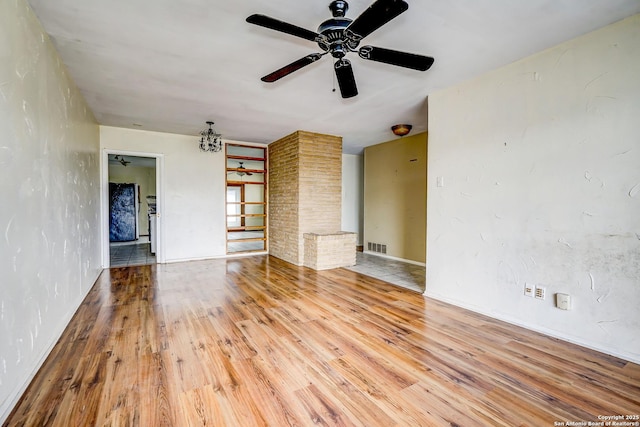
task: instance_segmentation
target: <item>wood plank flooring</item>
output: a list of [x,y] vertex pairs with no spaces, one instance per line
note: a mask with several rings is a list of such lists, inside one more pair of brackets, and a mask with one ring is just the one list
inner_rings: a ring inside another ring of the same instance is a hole
[[557,340],[436,301],[346,269],[318,272],[289,264],[267,255],[233,259],[121,268],[104,271],[5,425],[10,426],[473,426],[552,426],[570,422],[597,422],[599,416],[640,415],[640,366]]

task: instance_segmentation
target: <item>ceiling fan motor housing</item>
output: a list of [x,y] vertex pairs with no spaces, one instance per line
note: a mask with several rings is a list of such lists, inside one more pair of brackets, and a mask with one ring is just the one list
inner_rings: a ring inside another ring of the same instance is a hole
[[345,35],[345,29],[351,24],[352,20],[345,17],[334,17],[323,22],[318,28],[318,33],[325,37],[321,37],[317,41],[320,48],[331,53],[334,58],[343,58],[347,52],[354,50],[357,48],[359,41],[346,38]]

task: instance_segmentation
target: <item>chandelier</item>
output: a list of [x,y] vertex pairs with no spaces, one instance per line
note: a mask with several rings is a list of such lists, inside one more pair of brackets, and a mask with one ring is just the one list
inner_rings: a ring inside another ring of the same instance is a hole
[[199,143],[199,147],[201,151],[208,152],[216,152],[221,151],[222,147],[222,143],[221,134],[215,132],[212,127],[215,123],[211,121],[207,121],[209,128],[204,130],[200,133],[201,137]]

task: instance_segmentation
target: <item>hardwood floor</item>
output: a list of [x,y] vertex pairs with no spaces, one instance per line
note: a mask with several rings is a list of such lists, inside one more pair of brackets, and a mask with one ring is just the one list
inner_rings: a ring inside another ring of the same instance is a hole
[[552,426],[570,422],[597,422],[599,416],[640,415],[640,366],[551,338],[423,297],[419,294],[343,269],[321,272],[293,266],[269,256],[121,268],[104,271],[5,425],[10,426],[303,426],[330,425],[352,426]]

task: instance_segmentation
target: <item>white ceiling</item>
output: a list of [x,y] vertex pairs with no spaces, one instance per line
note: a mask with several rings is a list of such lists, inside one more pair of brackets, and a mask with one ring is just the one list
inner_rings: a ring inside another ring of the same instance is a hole
[[[433,67],[425,73],[361,59],[354,53],[349,54],[360,95],[344,100],[334,88],[333,65],[329,56],[272,84],[260,82],[260,77],[320,49],[312,42],[246,23],[246,17],[257,12],[315,31],[321,22],[331,17],[327,0],[109,0],[28,0],[48,33],[100,124],[190,135],[196,137],[210,119],[226,140],[269,143],[298,129],[343,136],[344,153],[360,153],[363,147],[393,139],[389,126],[398,123],[412,123],[416,133],[427,129],[426,98],[429,94],[639,12],[639,0],[408,0],[409,10],[364,39],[365,44],[422,54],[436,58]],[[373,0],[350,0],[347,17],[355,19]]]

